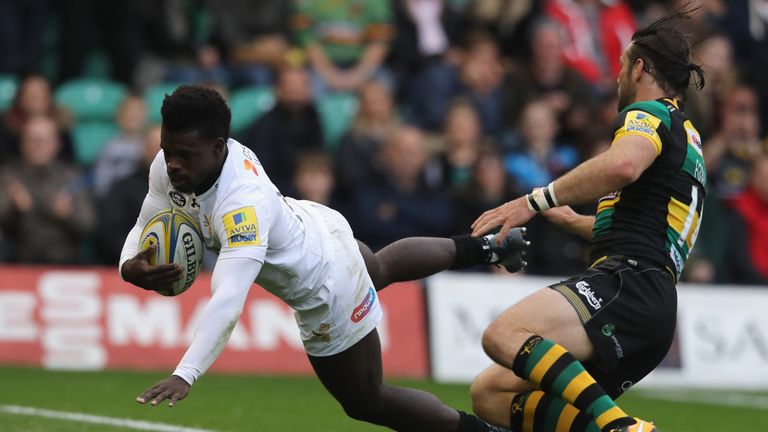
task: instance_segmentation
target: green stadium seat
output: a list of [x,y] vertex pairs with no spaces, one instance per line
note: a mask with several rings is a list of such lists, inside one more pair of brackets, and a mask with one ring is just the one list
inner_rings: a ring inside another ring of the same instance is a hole
[[4,111],[8,109],[12,103],[18,89],[18,82],[16,77],[12,75],[4,75],[0,75],[0,112]]
[[72,130],[72,136],[74,151],[76,162],[84,166],[89,166],[95,161],[101,151],[110,139],[114,137],[118,132],[118,128],[114,123],[106,122],[80,122],[75,125]]
[[234,91],[231,96],[229,102],[232,113],[231,127],[232,133],[242,132],[250,126],[263,114],[272,108],[275,102],[274,94],[270,88],[262,86],[253,86]]
[[74,115],[77,121],[113,121],[119,106],[126,94],[126,87],[119,83],[102,79],[90,79],[86,78],[66,82],[57,88],[55,95],[55,101],[59,105],[70,110]]
[[162,83],[149,87],[145,92],[144,97],[148,112],[148,121],[150,124],[161,123],[161,109],[164,98],[166,94],[171,94],[181,84],[173,83]]
[[340,139],[347,131],[358,109],[358,100],[355,94],[339,92],[330,93],[323,97],[317,102],[325,143],[326,150],[332,153],[336,151]]

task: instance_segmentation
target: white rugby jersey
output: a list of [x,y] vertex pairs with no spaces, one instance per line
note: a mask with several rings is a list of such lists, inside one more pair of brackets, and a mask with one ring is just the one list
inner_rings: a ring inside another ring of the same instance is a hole
[[[217,289],[217,273],[226,268],[231,277],[240,275],[236,294],[243,302],[252,281],[242,281],[242,275],[257,274],[255,282],[274,294],[295,310],[302,311],[317,306],[318,299],[313,295],[327,279],[332,241],[327,227],[315,213],[311,203],[283,197],[269,179],[253,151],[232,139],[227,141],[228,153],[219,178],[209,190],[200,195],[182,193],[174,189],[167,174],[165,159],[161,150],[150,167],[149,189],[136,224],[126,240],[121,256],[120,265],[137,254],[141,230],[154,214],[169,207],[180,209],[199,221],[206,247],[219,253],[211,289]],[[240,304],[240,310],[211,311],[197,330],[193,343],[179,366],[188,365],[194,372],[175,373],[191,383],[207,369],[223,348],[222,335],[228,338],[242,308]],[[252,271],[254,267],[261,267],[260,271]]]

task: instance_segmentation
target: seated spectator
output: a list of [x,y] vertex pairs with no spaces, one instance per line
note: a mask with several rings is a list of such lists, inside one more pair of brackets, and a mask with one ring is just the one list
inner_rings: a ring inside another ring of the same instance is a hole
[[379,154],[383,175],[378,182],[361,184],[356,189],[347,215],[358,238],[375,250],[401,238],[412,236],[445,236],[449,234],[454,222],[454,208],[450,196],[440,191],[430,190],[423,182],[424,172],[428,159],[423,135],[420,130],[410,127],[405,127],[392,134],[382,147]]
[[67,130],[72,120],[69,113],[55,106],[50,84],[44,76],[32,74],[22,79],[12,104],[3,116],[0,128],[0,160],[7,160],[20,157],[20,135],[26,124],[31,118],[39,116],[48,116],[55,120],[60,135],[59,140],[62,146],[59,155],[60,159],[70,162],[74,160],[73,146]]
[[11,261],[25,263],[72,264],[80,262],[83,238],[94,229],[96,224],[96,212],[79,173],[74,166],[57,160],[56,156],[60,149],[60,140],[56,124],[51,118],[39,116],[29,119],[24,125],[21,135],[21,162],[4,165],[0,197],[0,223],[7,228]]
[[323,151],[323,146],[320,119],[317,111],[312,101],[308,74],[303,69],[287,68],[279,74],[275,87],[276,104],[272,109],[259,118],[245,135],[242,143],[254,151],[269,174],[271,180],[283,193],[290,196],[294,195],[293,182],[298,154],[305,151]]
[[718,199],[725,199],[731,197],[740,192],[747,186],[748,178],[749,164],[757,155],[765,151],[764,145],[760,142],[759,133],[758,99],[755,89],[741,84],[728,94],[721,111],[722,123],[720,129],[703,145],[704,159],[708,173],[709,189]]
[[505,155],[505,164],[507,171],[524,191],[547,184],[575,166],[579,161],[577,152],[572,148],[556,141],[558,126],[555,112],[549,103],[542,101],[534,101],[527,104],[523,110],[518,136],[520,143],[516,147],[521,149]]
[[291,2],[283,0],[221,0],[207,2],[211,18],[212,43],[220,49],[228,65],[230,84],[234,86],[269,85],[273,84],[272,71],[278,70],[284,63],[284,57],[288,51],[288,22],[292,7]]
[[520,58],[523,54],[526,35],[533,20],[541,14],[542,2],[531,0],[466,0],[466,17],[471,28],[481,28],[491,33],[505,55],[514,58]]
[[522,193],[517,187],[513,180],[505,171],[502,155],[495,147],[487,145],[481,148],[472,168],[470,181],[458,189],[456,196],[457,210],[456,225],[453,231],[455,235],[467,232],[472,224],[483,212],[497,207],[508,201],[515,199]]
[[[745,278],[744,282],[764,284],[768,284],[768,153],[764,153],[753,161],[749,185],[744,191],[730,200],[730,204],[745,223],[746,239],[746,248],[748,252],[748,259],[745,265],[753,268],[755,272],[745,272],[739,276]],[[739,247],[745,247],[742,243]]]
[[139,159],[129,174],[111,183],[105,193],[99,196],[99,205],[100,223],[99,242],[101,263],[110,265],[118,263],[125,239],[136,223],[136,217],[147,194],[149,169],[160,149],[161,135],[161,127],[157,125],[149,128],[142,135],[142,140],[139,144]]
[[466,44],[464,57],[462,61],[459,75],[460,79],[457,96],[467,99],[474,107],[481,122],[483,135],[500,137],[502,132],[502,108],[503,96],[501,90],[503,78],[503,69],[498,47],[493,39],[485,33],[476,33],[469,36]]
[[335,184],[333,169],[330,158],[324,153],[320,152],[303,153],[298,157],[294,183],[294,188],[296,192],[295,198],[313,201],[327,206],[334,207],[333,199],[333,195]]
[[107,142],[98,157],[94,166],[94,190],[98,197],[104,196],[114,182],[127,176],[133,172],[140,163],[142,155],[143,132],[147,116],[147,108],[142,97],[134,95],[129,95],[123,101],[117,113],[116,120],[119,129],[118,134]]
[[[595,94],[592,90],[590,84],[573,69],[564,62],[565,43],[562,28],[554,21],[540,20],[532,24],[530,39],[529,59],[505,77],[504,90],[504,98],[505,128],[510,129],[519,125],[521,110],[532,100],[544,100],[556,111],[561,128],[560,134],[566,139],[572,142],[580,142],[591,130],[592,116],[597,106]],[[582,155],[589,154],[589,148],[582,148]],[[504,147],[508,147],[510,143],[503,141]]]
[[380,79],[387,79],[388,73],[381,67],[388,50],[387,46],[392,36],[390,2],[383,0],[297,0],[297,13],[292,19],[292,27],[297,39],[306,52],[312,72],[312,85],[314,97],[320,97],[328,91],[353,91],[375,76]]
[[577,70],[584,78],[597,87],[606,86],[610,87],[619,75],[620,67],[619,59],[623,51],[624,47],[628,45],[637,26],[632,11],[623,0],[606,1],[590,0],[547,0],[545,8],[546,15],[563,26],[567,36],[564,57],[567,64]]
[[425,129],[438,131],[442,126],[446,108],[454,97],[460,56],[457,47],[462,32],[463,17],[458,10],[443,0],[398,0],[392,2],[394,19],[396,29],[390,52],[388,62],[397,77],[399,85],[398,99],[403,101],[407,107],[409,120]]
[[366,83],[359,90],[359,108],[348,133],[342,138],[339,148],[336,161],[336,169],[340,192],[342,200],[348,200],[350,191],[355,189],[360,183],[370,182],[378,176],[376,159],[382,144],[393,131],[400,127],[401,122],[395,109],[393,98],[389,89],[380,82],[374,80]]
[[458,189],[468,185],[471,181],[473,168],[475,167],[483,141],[482,129],[477,113],[469,102],[460,99],[452,104],[446,117],[443,138],[443,145],[439,157],[441,170],[442,184],[446,189]]
[[721,115],[720,108],[732,90],[737,86],[738,74],[733,59],[733,48],[728,38],[722,35],[715,34],[708,37],[694,47],[694,61],[701,66],[704,71],[706,79],[706,84],[702,90],[689,92],[685,105],[685,111],[705,142],[721,127]]

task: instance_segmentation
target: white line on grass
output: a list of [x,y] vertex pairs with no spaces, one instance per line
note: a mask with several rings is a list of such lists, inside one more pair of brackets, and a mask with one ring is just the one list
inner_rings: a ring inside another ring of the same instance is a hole
[[10,405],[0,405],[0,412],[14,414],[44,417],[62,420],[66,420],[89,423],[110,425],[112,426],[162,432],[216,432],[211,430],[194,428],[179,426],[163,423],[93,415],[81,413],[58,411],[29,407]]
[[760,395],[736,394],[710,390],[705,393],[703,391],[700,393],[673,391],[651,390],[645,390],[637,393],[645,398],[665,400],[676,402],[684,402],[714,405],[764,409],[768,409],[768,396]]

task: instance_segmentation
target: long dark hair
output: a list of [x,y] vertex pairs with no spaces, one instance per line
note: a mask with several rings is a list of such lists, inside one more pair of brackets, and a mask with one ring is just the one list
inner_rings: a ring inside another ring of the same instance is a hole
[[705,85],[704,73],[701,66],[690,62],[690,46],[686,36],[676,28],[681,22],[690,18],[690,14],[697,11],[699,7],[691,8],[692,2],[688,2],[672,14],[661,18],[637,30],[632,37],[632,42],[627,52],[630,66],[638,59],[643,59],[645,66],[645,71],[653,76],[657,83],[664,91],[685,101],[690,83],[691,75],[695,75],[695,86],[700,91]]

